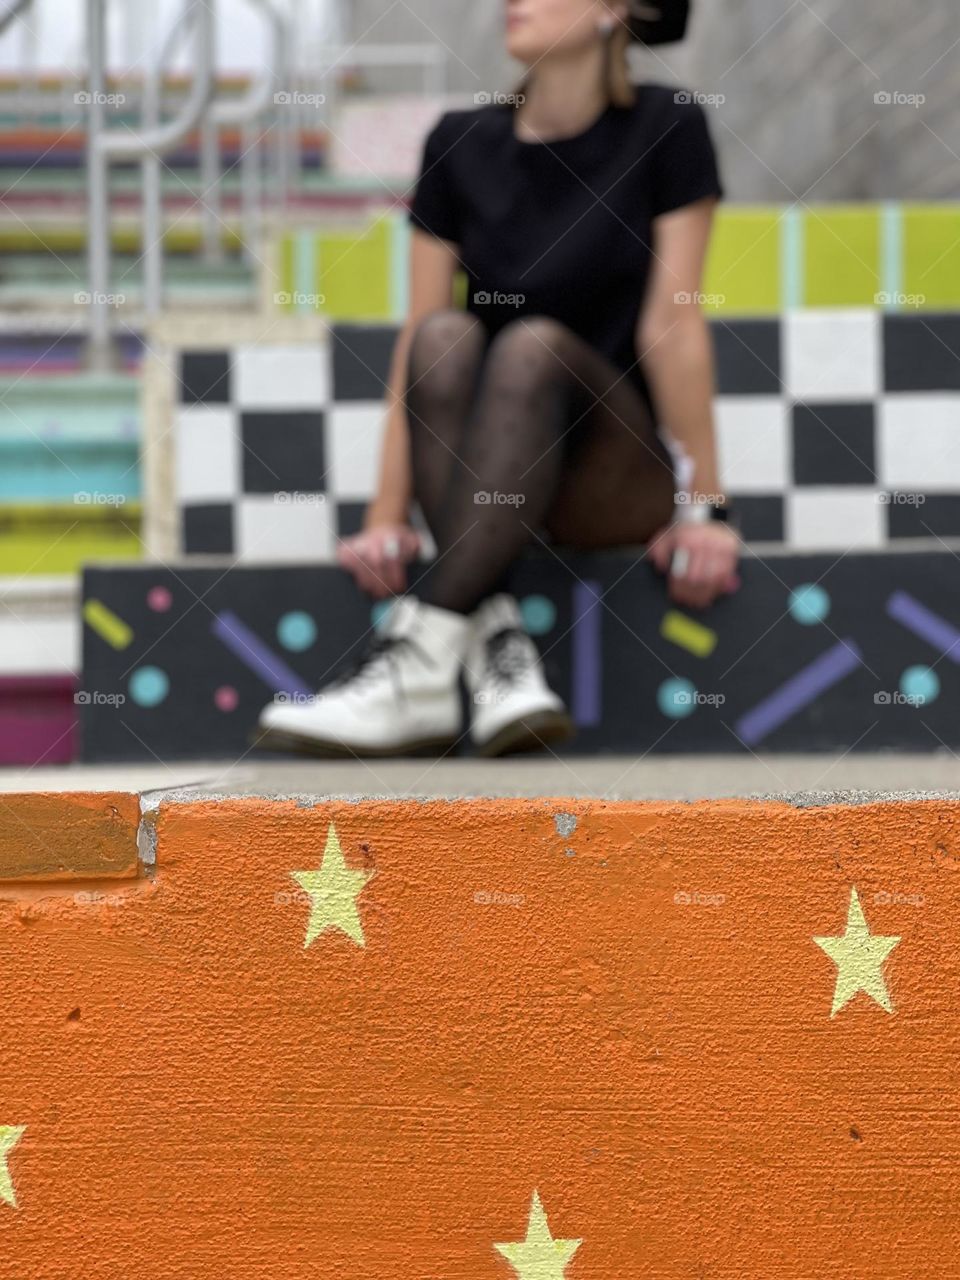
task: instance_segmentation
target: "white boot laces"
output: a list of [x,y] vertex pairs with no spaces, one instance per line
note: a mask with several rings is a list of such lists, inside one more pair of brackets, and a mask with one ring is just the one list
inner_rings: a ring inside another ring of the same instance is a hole
[[430,657],[408,636],[383,635],[374,637],[360,656],[327,686],[327,690],[344,689],[348,686],[361,687],[368,685],[388,674],[398,691],[401,685],[400,676],[400,664],[404,655],[415,652],[422,662],[430,666]]

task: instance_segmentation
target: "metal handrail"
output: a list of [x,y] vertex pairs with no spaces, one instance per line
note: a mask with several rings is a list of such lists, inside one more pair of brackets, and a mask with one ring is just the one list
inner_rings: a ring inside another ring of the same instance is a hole
[[15,21],[31,8],[33,0],[7,0],[6,6],[0,9],[0,36],[4,33]]
[[242,126],[241,165],[243,241],[249,252],[255,233],[259,164],[255,142],[247,127],[253,124],[273,105],[277,84],[283,84],[286,73],[287,49],[289,34],[287,17],[271,0],[250,0],[266,17],[270,30],[270,48],[263,73],[244,96],[232,101],[216,102],[205,119],[201,151],[201,176],[203,195],[205,254],[209,260],[217,261],[222,256],[220,181],[220,129],[230,125]]
[[[185,0],[181,13],[170,29],[144,86],[141,131],[104,127],[104,90],[106,75],[106,0],[87,0],[90,98],[90,124],[88,142],[89,196],[89,288],[91,311],[88,363],[95,369],[110,368],[112,359],[108,296],[110,272],[109,168],[111,160],[142,158],[144,239],[144,298],[147,315],[156,315],[163,302],[163,225],[161,156],[174,148],[199,125],[204,134],[201,156],[206,246],[220,246],[219,188],[219,129],[226,124],[240,124],[244,130],[242,218],[248,250],[256,229],[258,167],[250,127],[270,107],[274,85],[284,77],[288,36],[285,17],[272,0],[252,0],[268,17],[272,34],[272,53],[264,74],[240,100],[210,105],[215,87],[214,58],[214,0]],[[162,78],[179,42],[192,27],[194,35],[196,68],[190,91],[174,120],[161,122]]]
[[285,50],[288,25],[286,16],[274,5],[273,0],[248,0],[264,13],[271,27],[271,53],[262,76],[251,88],[245,96],[235,100],[214,103],[211,114],[219,126],[253,122],[273,104],[276,83],[282,83],[285,72]]
[[422,87],[424,93],[442,97],[448,90],[448,63],[443,49],[435,44],[417,43],[389,44],[374,44],[358,43],[350,45],[319,43],[312,48],[313,60],[327,86],[324,107],[324,118],[328,124],[335,118],[340,98],[335,77],[331,73],[339,67],[368,68],[383,68],[420,66],[422,70]]
[[35,114],[39,115],[41,109],[36,105],[37,73],[36,69],[39,40],[37,31],[25,20],[25,16],[33,6],[33,0],[0,0],[0,38],[13,27],[18,19],[24,19],[22,30],[24,34],[23,65],[18,94],[19,102],[18,109],[24,121],[29,121]]
[[[142,166],[144,304],[147,315],[152,317],[160,312],[163,302],[163,234],[162,167],[160,153],[150,150],[143,155]],[[183,9],[171,25],[161,47],[159,55],[144,82],[142,105],[142,118],[145,131],[152,133],[161,123],[161,100],[165,69],[172,60],[181,39],[189,34],[197,8],[184,0]]]
[[196,56],[196,68],[190,92],[178,115],[171,121],[140,132],[107,129],[104,124],[106,64],[106,0],[87,0],[89,78],[88,173],[89,195],[88,230],[88,268],[91,305],[88,363],[96,370],[109,369],[113,363],[109,317],[110,251],[109,168],[111,159],[164,154],[174,148],[199,124],[214,90],[214,0],[189,0],[180,21],[193,24]]
[[[179,22],[193,24],[197,51],[197,69],[187,99],[174,119],[139,133],[124,129],[101,131],[97,144],[106,156],[115,159],[134,158],[149,150],[161,155],[169,152],[200,124],[215,88],[214,65],[214,10],[211,0],[188,0]],[[87,0],[92,6],[103,8],[107,0]]]

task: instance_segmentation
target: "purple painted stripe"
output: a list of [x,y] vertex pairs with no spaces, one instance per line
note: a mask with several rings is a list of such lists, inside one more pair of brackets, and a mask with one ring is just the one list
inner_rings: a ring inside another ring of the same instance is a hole
[[596,726],[602,719],[601,587],[598,582],[589,581],[575,584],[573,591],[573,622],[572,645],[573,689],[572,708],[575,721],[579,726]]
[[268,686],[279,692],[309,694],[313,691],[296,673],[232,612],[225,611],[215,617],[211,630],[239,660],[261,677]]
[[797,673],[761,702],[739,719],[735,727],[738,736],[749,746],[755,745],[783,723],[855,669],[861,663],[862,653],[855,641],[847,639],[841,641]]
[[950,623],[927,608],[904,591],[897,591],[890,596],[886,608],[888,615],[928,642],[954,663],[960,663],[960,631]]

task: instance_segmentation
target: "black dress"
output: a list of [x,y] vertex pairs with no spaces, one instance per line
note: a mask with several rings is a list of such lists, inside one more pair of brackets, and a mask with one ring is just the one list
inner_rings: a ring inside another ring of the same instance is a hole
[[524,142],[516,137],[514,107],[501,104],[445,114],[428,137],[410,216],[414,226],[455,245],[468,277],[468,308],[492,335],[519,316],[542,315],[561,321],[630,376],[649,403],[651,399],[636,357],[635,331],[650,272],[653,220],[699,199],[722,196],[716,157],[703,110],[691,94],[672,87],[650,84],[637,87],[635,104],[627,109],[610,105],[584,133],[549,143]]

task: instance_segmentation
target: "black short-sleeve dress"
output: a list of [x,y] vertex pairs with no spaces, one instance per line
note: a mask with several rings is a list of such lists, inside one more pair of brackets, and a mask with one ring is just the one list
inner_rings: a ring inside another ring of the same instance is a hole
[[544,315],[560,320],[629,375],[650,404],[650,395],[637,360],[635,333],[652,261],[652,223],[657,217],[704,198],[723,196],[717,161],[703,109],[690,93],[667,86],[648,84],[637,87],[635,104],[629,108],[609,106],[591,127],[575,137],[547,143],[525,142],[516,137],[513,106],[496,105],[445,114],[428,136],[410,216],[414,226],[455,245],[468,278],[468,308],[492,335],[519,316]]

